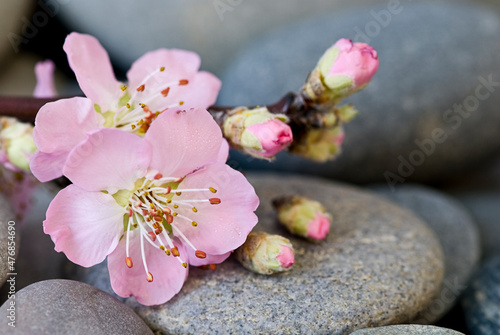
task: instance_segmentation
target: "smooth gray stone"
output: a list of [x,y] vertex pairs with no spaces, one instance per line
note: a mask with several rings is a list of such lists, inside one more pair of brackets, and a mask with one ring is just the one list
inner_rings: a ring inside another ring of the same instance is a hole
[[500,253],[500,223],[500,159],[492,164],[480,166],[477,170],[466,175],[452,185],[448,186],[447,190],[463,203],[470,212],[477,222],[480,233],[482,244],[482,255],[485,260]]
[[[144,322],[128,307],[108,294],[86,284],[68,280],[48,280],[35,283],[21,290],[15,295],[15,299],[8,300],[0,308],[1,319],[0,328],[0,334],[44,335],[89,334],[95,335],[124,334],[154,334]],[[13,311],[8,310],[12,307],[10,302],[15,302]],[[14,321],[15,328],[7,324]],[[9,319],[10,315],[14,315],[15,319]]]
[[[324,51],[340,38],[350,38],[359,42],[369,42],[378,52],[381,66],[368,88],[344,101],[351,103],[361,112],[346,128],[346,139],[341,156],[337,160],[324,164],[313,163],[298,157],[283,154],[272,164],[234,154],[243,168],[291,171],[326,176],[357,183],[384,181],[388,179],[397,184],[406,180],[425,181],[442,180],[462,172],[476,163],[498,154],[500,147],[500,135],[498,131],[500,96],[498,89],[500,81],[500,43],[491,43],[498,40],[500,32],[500,13],[474,1],[464,3],[457,1],[425,1],[401,1],[396,14],[390,15],[387,3],[367,6],[353,11],[339,11],[314,18],[269,33],[246,47],[228,67],[223,77],[223,86],[219,98],[220,105],[262,105],[275,102],[287,92],[298,90]],[[470,104],[470,110],[479,99],[475,95],[484,97],[476,111],[460,113],[454,111],[454,105]],[[376,18],[383,11],[389,14],[381,24]],[[495,83],[488,89],[482,85],[489,78]]]
[[337,0],[309,0],[306,7],[302,0],[250,0],[176,1],[148,0],[146,6],[143,2],[112,0],[105,1],[95,0],[79,1],[57,0],[60,4],[58,17],[71,29],[96,36],[110,52],[114,60],[125,69],[134,61],[148,51],[160,48],[178,48],[192,50],[200,54],[204,69],[218,73],[224,68],[231,57],[251,40],[273,28],[322,13],[362,4],[367,0],[352,0],[348,2]]
[[375,328],[359,330],[352,333],[351,335],[403,335],[401,334],[410,335],[464,335],[463,333],[459,332],[449,329],[438,327],[433,326],[411,325],[393,325],[395,326],[390,326]]
[[[189,276],[181,292],[166,304],[155,307],[139,306],[133,298],[125,300],[153,330],[165,334],[252,334],[256,333],[271,334],[347,334],[357,329],[370,326],[406,322],[427,306],[439,292],[444,272],[442,253],[439,243],[430,229],[418,218],[411,213],[367,192],[327,181],[308,177],[267,174],[247,176],[262,201],[258,210],[259,222],[255,229],[276,233],[289,237],[295,248],[295,263],[291,271],[273,276],[263,276],[247,271],[231,257],[214,271],[191,267]],[[274,197],[286,194],[300,194],[321,201],[333,216],[332,232],[324,242],[316,244],[291,236],[278,223],[270,202]],[[73,278],[87,282],[99,283],[101,289],[110,288],[105,263],[92,268],[77,270]]]
[[441,292],[429,306],[412,320],[412,323],[427,324],[433,324],[448,312],[456,303],[468,284],[471,276],[478,265],[480,257],[481,247],[478,228],[468,212],[458,200],[427,187],[416,185],[403,185],[393,192],[386,186],[378,186],[374,188],[375,192],[386,197],[401,206],[409,209],[424,220],[435,233],[441,244],[443,251],[445,263],[445,274]]
[[498,254],[484,266],[473,281],[470,287],[467,291],[462,302],[464,309],[466,322],[469,329],[473,335],[495,335],[500,334],[500,257]]
[[0,193],[0,287],[4,284],[7,279],[9,273],[16,273],[16,267],[15,260],[17,257],[19,249],[20,236],[19,225],[16,224],[16,219],[12,208],[6,197]]

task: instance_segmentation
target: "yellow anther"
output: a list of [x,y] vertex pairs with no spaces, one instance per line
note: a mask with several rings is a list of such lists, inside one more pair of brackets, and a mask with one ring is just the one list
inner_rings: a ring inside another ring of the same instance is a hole
[[126,106],[129,110],[131,107],[130,103],[127,103]]
[[121,90],[124,91],[127,89],[127,86],[125,85],[121,87]]
[[187,268],[187,263],[183,262],[185,263],[182,263],[182,266],[185,268]]
[[165,69],[166,68],[162,66],[160,69],[160,70],[162,73]]
[[163,251],[165,251],[165,247],[162,245],[160,245],[160,249]]
[[192,211],[196,213],[198,211],[195,206],[194,208],[193,206]]
[[171,255],[171,251],[168,249],[166,249],[165,252],[167,256],[170,256]]
[[211,187],[209,189],[212,193],[216,193],[217,191],[215,188]]
[[179,214],[175,212],[174,213],[173,211],[172,216],[177,216]]
[[184,103],[184,101],[180,101],[179,104],[179,106],[182,106]]
[[196,227],[198,225],[197,222],[193,221],[192,224],[193,227]]
[[177,209],[179,206],[176,204],[174,204],[173,207]]

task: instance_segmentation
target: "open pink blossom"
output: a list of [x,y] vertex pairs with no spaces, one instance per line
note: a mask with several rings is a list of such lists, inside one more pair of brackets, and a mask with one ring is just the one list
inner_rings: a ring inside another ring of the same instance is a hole
[[70,65],[86,98],[63,99],[44,105],[38,113],[35,122],[34,139],[39,151],[33,158],[30,164],[33,174],[41,181],[47,181],[61,176],[69,153],[77,144],[84,140],[89,132],[101,128],[115,128],[143,136],[157,116],[166,111],[186,110],[196,107],[206,108],[215,102],[221,83],[215,76],[207,72],[199,72],[200,59],[197,54],[189,51],[173,49],[161,49],[147,53],[136,61],[127,73],[128,85],[120,82],[115,78],[108,55],[95,37],[72,32],[66,39],[64,47]]
[[378,69],[379,62],[377,53],[370,45],[363,43],[354,43],[348,39],[341,39],[328,49],[320,60],[318,65],[325,84],[337,96],[346,96],[362,89],[368,84]]
[[241,173],[232,169],[223,162],[227,159],[227,152],[220,128],[206,110],[198,108],[189,110],[161,114],[150,127],[144,138],[115,129],[102,129],[88,133],[80,145],[71,150],[63,172],[73,183],[58,194],[49,206],[43,230],[52,237],[57,251],[62,252],[73,262],[88,267],[103,261],[108,255],[108,266],[113,290],[122,297],[134,296],[141,304],[151,305],[164,303],[178,293],[187,277],[187,265],[201,265],[222,262],[235,249],[245,242],[246,237],[258,221],[254,211],[258,205],[258,199],[253,188]]

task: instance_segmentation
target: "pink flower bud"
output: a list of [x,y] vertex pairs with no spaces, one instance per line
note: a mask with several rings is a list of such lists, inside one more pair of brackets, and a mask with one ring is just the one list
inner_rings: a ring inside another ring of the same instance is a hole
[[379,62],[377,52],[369,45],[362,43],[354,43],[350,40],[346,39],[341,39],[325,52],[314,69],[309,76],[302,90],[304,95],[309,99],[318,104],[328,106],[334,106],[342,99],[364,88],[370,81],[378,69]]
[[329,88],[334,89],[344,85],[349,78],[352,82],[347,89],[351,93],[361,89],[367,85],[378,69],[379,62],[377,52],[370,46],[364,43],[354,43],[350,40],[346,39],[340,39],[333,47],[328,50],[320,61],[319,66],[324,79],[325,83]]
[[285,226],[292,234],[303,237],[316,242],[325,239],[330,231],[331,216],[319,202],[300,196],[283,196],[273,200],[273,205],[278,213],[278,218],[281,224]]
[[295,263],[294,254],[293,250],[289,247],[285,245],[281,245],[280,251],[276,258],[280,263],[281,267],[282,268],[287,269],[289,268]]
[[316,240],[321,240],[325,238],[328,234],[330,230],[330,219],[326,216],[322,214],[317,213],[314,219],[309,222],[307,226],[307,237]]
[[231,111],[229,116],[224,122],[222,127],[225,138],[229,141],[232,147],[240,150],[254,157],[258,158],[271,160],[276,154],[288,146],[293,141],[293,136],[291,128],[287,125],[288,119],[286,115],[270,113],[266,107],[250,109],[242,106]]
[[36,63],[35,68],[35,73],[37,81],[33,96],[39,98],[52,98],[57,96],[57,92],[55,88],[54,79],[54,72],[55,66],[53,62],[49,60],[44,61]]
[[252,125],[246,128],[246,130],[256,137],[259,141],[263,150],[257,151],[259,155],[268,158],[276,155],[293,141],[293,135],[290,126],[278,119],[273,119],[266,122]]

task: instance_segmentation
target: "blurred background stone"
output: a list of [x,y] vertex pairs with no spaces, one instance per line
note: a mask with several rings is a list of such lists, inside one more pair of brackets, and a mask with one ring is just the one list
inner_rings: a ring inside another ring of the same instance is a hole
[[500,254],[488,261],[473,281],[471,286],[467,291],[463,301],[463,306],[465,311],[465,315],[468,327],[473,335],[495,335],[500,334]]
[[[225,72],[219,101],[221,105],[270,103],[288,91],[298,89],[325,49],[341,37],[350,37],[357,41],[368,42],[378,51],[380,62],[379,70],[369,86],[345,101],[353,104],[361,112],[346,128],[346,139],[341,156],[335,161],[325,164],[317,164],[285,154],[279,156],[272,164],[234,155],[242,167],[249,168],[283,170],[326,176],[357,183],[389,180],[396,184],[407,180],[442,181],[500,153],[500,135],[498,131],[500,96],[498,89],[500,81],[500,44],[491,42],[497,40],[500,33],[500,14],[475,2],[419,1],[411,3],[403,2],[391,13],[387,4],[377,4],[350,11],[338,11],[297,23],[272,32],[245,48]],[[464,104],[462,115],[453,106]]]
[[411,323],[432,324],[439,320],[456,304],[469,283],[469,280],[479,263],[481,248],[478,229],[475,222],[461,203],[457,200],[438,191],[419,185],[402,185],[393,192],[386,186],[379,185],[373,188],[375,192],[386,197],[401,206],[409,209],[424,220],[435,233],[440,242],[443,249],[445,264],[445,275],[440,293],[428,307],[413,319]]

